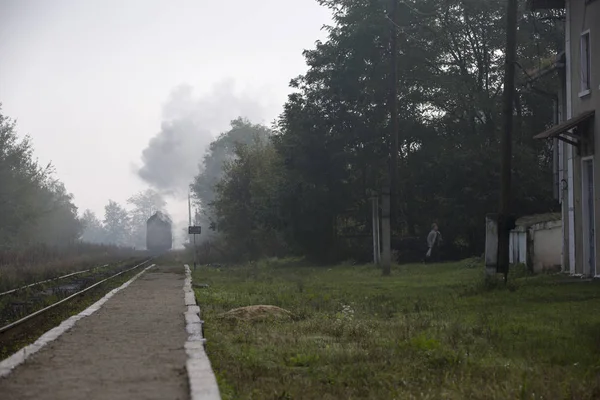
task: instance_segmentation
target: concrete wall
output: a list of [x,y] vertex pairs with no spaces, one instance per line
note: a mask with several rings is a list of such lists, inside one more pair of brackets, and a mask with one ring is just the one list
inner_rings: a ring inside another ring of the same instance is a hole
[[526,264],[527,262],[527,232],[523,230],[514,230],[510,232],[510,254],[509,261],[511,264],[515,264],[519,263]]
[[497,220],[495,215],[486,215],[486,230],[485,253],[485,267],[486,275],[491,276],[495,276],[497,269],[498,245],[498,231]]
[[519,263],[527,264],[533,271],[537,273],[549,270],[560,270],[561,268],[563,254],[562,249],[563,236],[562,221],[550,221],[537,224],[527,228],[523,227],[518,227],[510,232],[510,262],[514,264]]
[[555,221],[536,225],[530,228],[530,234],[532,238],[533,248],[532,254],[533,268],[534,272],[541,272],[547,270],[560,270],[562,258],[562,251],[561,247],[562,239],[562,225],[560,221]]
[[[574,117],[585,111],[596,109],[596,116],[590,133],[594,139],[593,154],[600,154],[600,23],[600,2],[596,1],[586,5],[584,0],[568,0],[568,9],[570,44],[570,61],[571,105],[571,115]],[[573,188],[574,192],[575,244],[575,273],[587,275],[589,272],[584,264],[583,255],[583,238],[582,209],[581,200],[582,196],[581,173],[581,159],[580,155],[575,155],[573,164],[574,176]],[[581,54],[580,41],[580,34],[590,29],[591,45],[591,89],[589,94],[580,95],[581,88],[580,81],[581,71],[580,58]],[[600,217],[600,204],[598,200],[600,196],[600,160],[594,157],[595,205],[595,215]],[[595,218],[595,232],[600,232],[600,218]],[[596,235],[595,240],[596,249],[600,248],[600,235]]]

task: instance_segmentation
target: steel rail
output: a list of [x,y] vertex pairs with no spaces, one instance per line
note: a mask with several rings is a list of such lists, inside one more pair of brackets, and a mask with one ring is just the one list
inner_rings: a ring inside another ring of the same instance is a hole
[[9,294],[25,289],[45,283],[59,280],[67,278],[73,276],[91,271],[98,268],[105,268],[110,264],[106,264],[99,267],[90,268],[86,270],[74,272],[69,274],[57,277],[34,283],[17,288],[13,289],[0,293],[0,297]]
[[53,308],[74,298],[103,283],[120,275],[133,270],[148,263],[154,259],[151,258],[131,268],[122,271],[109,277],[102,280],[86,288],[63,299],[35,312],[28,315],[20,319],[2,327],[0,327],[0,334],[5,332]]

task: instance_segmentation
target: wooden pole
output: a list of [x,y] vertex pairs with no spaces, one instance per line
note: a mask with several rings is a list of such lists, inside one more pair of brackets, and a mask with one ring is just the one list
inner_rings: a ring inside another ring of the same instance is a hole
[[[191,197],[189,189],[188,190],[188,208],[189,218],[189,222],[188,226],[192,226],[192,221],[191,202]],[[192,244],[191,243],[191,239],[189,233],[188,235],[188,243]]]
[[196,234],[193,234],[194,252],[194,271],[196,270],[197,264],[197,256],[196,239]]
[[391,145],[390,175],[391,185],[391,226],[397,229],[399,224],[398,217],[398,208],[399,204],[398,191],[398,160],[399,146],[398,95],[398,85],[397,44],[398,27],[397,18],[397,0],[390,0],[390,17],[391,22],[390,35],[391,69],[390,73],[391,79],[390,86],[391,90],[390,99],[390,127]]
[[512,147],[513,119],[513,107],[515,96],[515,69],[517,45],[518,0],[508,0],[507,11],[507,29],[503,106],[503,113],[504,133],[501,140],[501,185],[500,208],[498,226],[499,235],[498,240],[498,270],[503,273],[506,282],[509,269],[509,238],[510,228],[509,223],[511,208],[511,169]]
[[376,213],[377,219],[376,217],[377,237],[377,265],[381,265],[381,225],[380,212],[379,201],[379,197],[377,197],[376,200]]
[[380,236],[379,213],[379,202],[377,196],[373,196],[371,200],[372,200],[372,217],[373,239],[373,259],[375,265],[380,265],[381,260],[380,247]]
[[381,253],[381,258],[382,272],[385,277],[391,275],[391,226],[397,224],[397,175],[398,143],[398,117],[397,84],[397,0],[390,0],[389,13],[388,17],[391,23],[390,30],[390,90],[390,96],[388,101],[390,120],[389,119],[390,132],[389,136],[390,144],[388,163],[388,170],[386,186],[383,188],[382,193],[381,244],[382,248]]
[[390,193],[389,188],[386,187],[382,192],[382,219],[381,217],[382,225],[382,251],[381,258],[382,272],[384,276],[389,276],[391,273],[391,240],[390,217]]

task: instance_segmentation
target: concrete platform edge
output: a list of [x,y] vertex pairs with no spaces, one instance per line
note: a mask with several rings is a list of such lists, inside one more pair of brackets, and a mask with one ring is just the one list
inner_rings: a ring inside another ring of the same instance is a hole
[[186,330],[189,335],[185,344],[185,348],[188,359],[186,366],[190,388],[190,394],[191,400],[219,400],[221,399],[217,381],[208,358],[204,349],[205,338],[202,337],[202,322],[200,318],[200,309],[196,303],[195,296],[192,286],[192,281],[191,272],[189,265],[185,264],[184,298],[187,310],[184,314],[186,321]]

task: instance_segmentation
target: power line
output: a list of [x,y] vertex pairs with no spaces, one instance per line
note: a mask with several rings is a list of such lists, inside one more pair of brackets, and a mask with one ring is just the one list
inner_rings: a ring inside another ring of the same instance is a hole
[[434,17],[439,15],[439,13],[438,11],[430,13],[426,13],[419,10],[415,8],[410,4],[402,0],[400,0],[398,3],[405,5],[408,8],[415,13],[420,15],[423,16],[430,17]]

